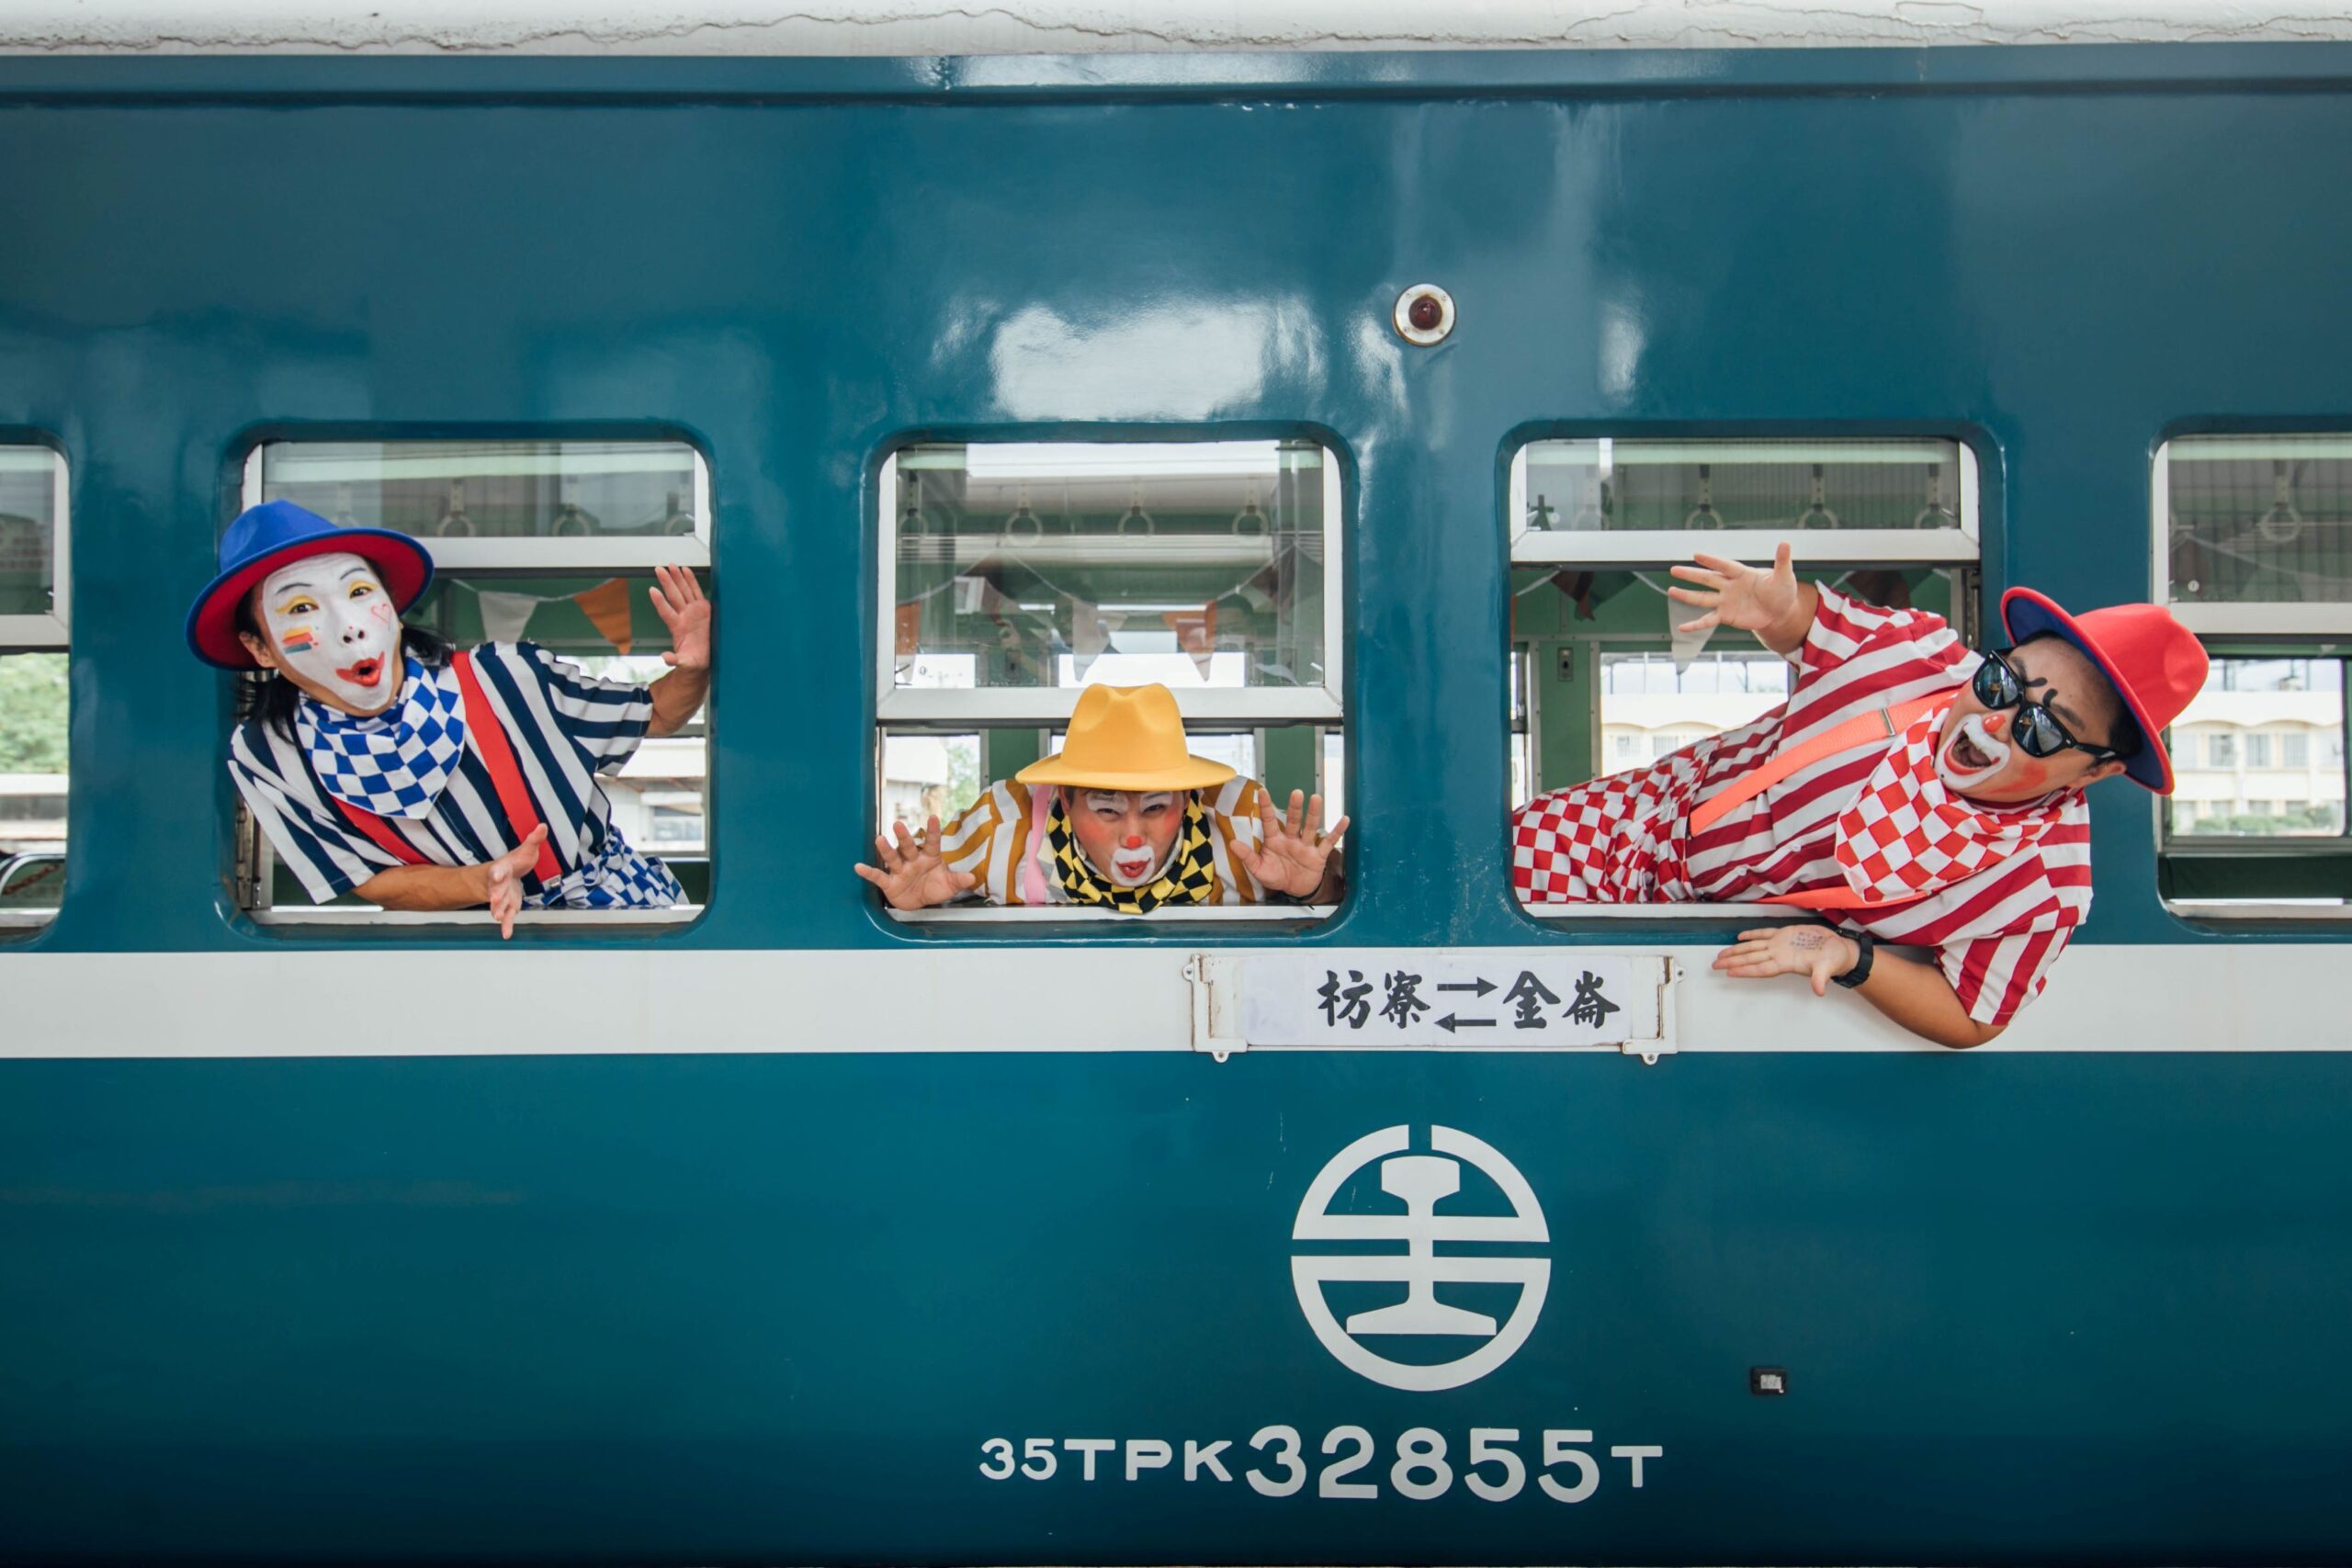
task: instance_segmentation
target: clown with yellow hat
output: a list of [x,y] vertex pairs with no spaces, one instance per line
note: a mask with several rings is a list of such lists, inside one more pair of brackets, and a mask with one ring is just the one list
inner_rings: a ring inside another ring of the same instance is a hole
[[1080,694],[1062,750],[993,785],[944,829],[934,816],[919,835],[900,824],[876,840],[877,864],[854,868],[896,909],[920,909],[973,896],[999,905],[1091,907],[1125,913],[1147,913],[1163,907],[1336,902],[1344,884],[1339,846],[1347,820],[1321,829],[1321,800],[1294,790],[1286,812],[1277,813],[1266,788],[1221,763],[1190,754],[1175,697],[1164,685],[1091,686]]

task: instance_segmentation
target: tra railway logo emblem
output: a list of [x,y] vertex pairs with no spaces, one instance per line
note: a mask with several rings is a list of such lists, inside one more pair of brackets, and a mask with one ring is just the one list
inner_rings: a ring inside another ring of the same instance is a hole
[[[1293,1281],[1300,1306],[1318,1341],[1343,1365],[1374,1382],[1406,1391],[1432,1392],[1464,1386],[1498,1370],[1524,1344],[1539,1317],[1550,1282],[1550,1258],[1460,1250],[1471,1244],[1549,1244],[1548,1229],[1539,1203],[1522,1174],[1494,1147],[1469,1134],[1440,1124],[1430,1127],[1430,1153],[1412,1153],[1409,1128],[1400,1124],[1367,1134],[1341,1149],[1312,1180],[1298,1211],[1292,1239],[1316,1248],[1292,1254]],[[1359,1175],[1376,1166],[1378,1190],[1404,1206],[1404,1213],[1331,1213],[1332,1204]],[[1501,1317],[1438,1299],[1440,1284],[1517,1288],[1516,1299]],[[1403,1285],[1404,1299],[1339,1315],[1330,1286]],[[1465,1164],[1499,1192],[1508,1213],[1462,1213]],[[1413,1342],[1474,1342],[1457,1357],[1431,1361],[1393,1359]],[[1323,1248],[1344,1243],[1376,1244],[1381,1250],[1341,1252]]]

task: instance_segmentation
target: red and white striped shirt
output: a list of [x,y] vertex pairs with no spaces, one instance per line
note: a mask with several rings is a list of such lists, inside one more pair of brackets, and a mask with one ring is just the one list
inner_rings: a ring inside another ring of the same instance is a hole
[[[1688,812],[1787,744],[1798,745],[1862,714],[1960,688],[1978,660],[1939,616],[1865,605],[1822,588],[1819,611],[1799,652],[1797,682],[1788,704],[1745,727],[1701,740],[1645,768],[1539,797],[1515,814],[1513,875],[1521,897],[1532,901],[1748,901],[1792,892],[1848,887],[1835,855],[1838,819],[1889,749],[1883,740],[1826,756],[1731,810],[1702,834],[1689,832]],[[2069,789],[2055,799],[2013,809],[2055,818],[2030,847],[1920,900],[1886,911],[1841,913],[1840,924],[1891,943],[1936,947],[1941,967],[1972,1020],[2000,1026],[2043,989],[2050,968],[2090,906],[2089,822],[2081,791]]]

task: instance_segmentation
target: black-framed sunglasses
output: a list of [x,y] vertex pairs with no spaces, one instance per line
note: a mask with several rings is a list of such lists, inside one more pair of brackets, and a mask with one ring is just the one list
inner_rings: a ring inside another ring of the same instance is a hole
[[2094,763],[2120,758],[2120,752],[2077,740],[2044,702],[2027,700],[2023,681],[2007,660],[2015,649],[1985,649],[1970,685],[1975,699],[1990,710],[2018,709],[2011,731],[2019,746],[2028,755],[2043,760],[2067,749],[2080,750],[2090,756]]

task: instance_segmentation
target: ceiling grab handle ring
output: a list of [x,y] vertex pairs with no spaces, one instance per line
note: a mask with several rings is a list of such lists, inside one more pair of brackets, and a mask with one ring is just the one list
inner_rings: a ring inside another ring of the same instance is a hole
[[463,479],[450,480],[448,494],[435,529],[436,536],[447,537],[471,537],[477,531],[466,509]]
[[1959,525],[1957,514],[1943,502],[1941,494],[1941,463],[1930,463],[1927,470],[1927,502],[1914,516],[1912,526],[1916,528],[1932,528],[1955,527]]
[[1687,514],[1681,526],[1685,529],[1716,530],[1724,526],[1724,520],[1714,507],[1712,497],[1712,465],[1703,463],[1697,466],[1698,477],[1698,502]]
[[2272,505],[2256,523],[2256,530],[2262,540],[2274,545],[2284,545],[2298,539],[2303,529],[2303,518],[2295,503],[2291,464],[2285,460],[2274,460],[2274,497]]
[[1029,489],[1024,485],[1017,491],[1016,510],[1007,516],[1001,527],[1001,538],[1004,543],[1015,546],[1035,544],[1043,537],[1042,525],[1031,509]]
[[1138,483],[1131,492],[1131,504],[1126,513],[1118,522],[1116,531],[1120,537],[1152,537],[1156,532],[1156,524],[1143,506],[1142,488]]
[[1231,519],[1230,532],[1235,538],[1264,539],[1271,535],[1271,524],[1261,509],[1260,494],[1257,486],[1253,484],[1248,487],[1244,506]]
[[1796,518],[1794,525],[1801,530],[1835,529],[1841,526],[1838,514],[1826,504],[1826,480],[1824,465],[1816,463],[1811,466],[1810,505]]

